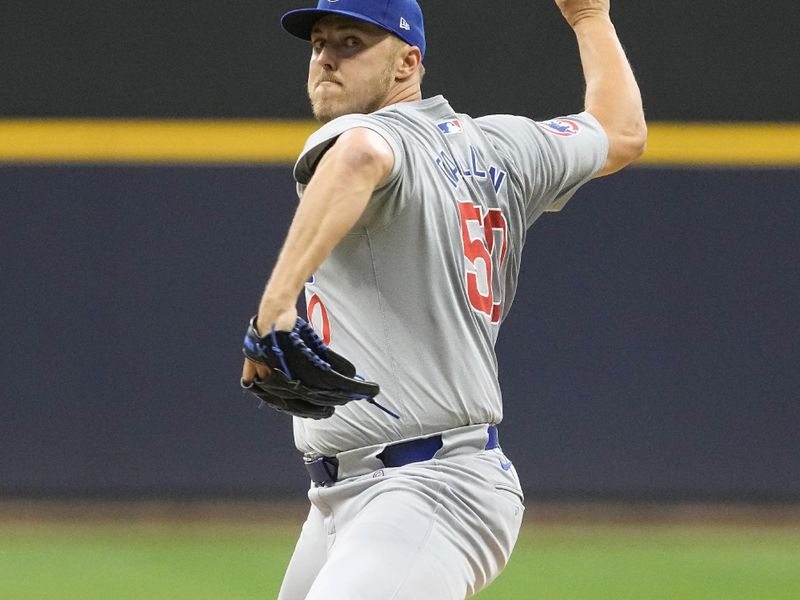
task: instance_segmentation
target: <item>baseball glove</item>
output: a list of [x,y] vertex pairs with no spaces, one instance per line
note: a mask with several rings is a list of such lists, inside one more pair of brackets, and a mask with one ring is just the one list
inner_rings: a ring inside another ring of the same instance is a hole
[[[262,379],[256,378],[251,381],[242,380],[241,385],[273,409],[299,417],[315,419],[324,419],[333,416],[336,407],[355,400],[366,400],[382,408],[373,399],[379,392],[378,384],[366,381],[358,375],[352,363],[330,349],[304,320],[298,317],[294,329],[290,332],[272,330],[270,334],[259,336],[253,316],[250,322],[243,344],[243,354],[250,360],[268,366],[271,372]],[[398,419],[395,414],[383,408]]]

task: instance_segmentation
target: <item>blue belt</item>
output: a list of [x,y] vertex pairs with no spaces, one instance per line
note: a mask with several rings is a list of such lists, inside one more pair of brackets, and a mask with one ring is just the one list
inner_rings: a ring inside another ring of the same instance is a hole
[[[443,447],[442,435],[438,434],[431,437],[416,439],[389,445],[377,456],[387,468],[404,466],[411,463],[424,461],[432,459],[438,450]],[[323,456],[306,462],[305,466],[313,483],[320,488],[331,485],[337,481],[339,461],[336,457],[327,457]],[[484,449],[489,450],[499,447],[498,431],[496,425],[489,425],[487,429],[489,439]]]

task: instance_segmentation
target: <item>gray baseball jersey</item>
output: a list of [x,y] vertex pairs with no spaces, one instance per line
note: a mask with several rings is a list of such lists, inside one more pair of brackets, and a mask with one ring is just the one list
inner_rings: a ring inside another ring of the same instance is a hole
[[520,116],[498,115],[475,118],[455,113],[442,96],[416,102],[396,104],[368,115],[347,115],[331,121],[310,137],[293,171],[301,196],[325,150],[347,129],[362,127],[378,132],[394,151],[394,166],[386,182],[374,193],[357,225],[337,246],[305,288],[310,320],[332,348],[354,361],[364,377],[381,385],[378,401],[401,416],[398,420],[363,401],[336,408],[335,416],[326,420],[294,419],[295,442],[300,451],[322,455],[439,432],[465,425],[501,422],[503,414],[494,347],[499,327],[512,305],[527,230],[544,211],[560,209],[577,189],[601,169],[607,157],[607,139],[600,125],[588,112],[539,123]]

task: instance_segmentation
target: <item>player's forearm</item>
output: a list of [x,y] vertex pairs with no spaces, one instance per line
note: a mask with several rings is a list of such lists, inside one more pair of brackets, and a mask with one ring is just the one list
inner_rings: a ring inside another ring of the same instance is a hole
[[290,329],[293,324],[293,311],[297,298],[309,276],[319,267],[339,242],[353,227],[363,212],[376,186],[382,177],[382,172],[368,162],[353,166],[354,157],[343,148],[339,149],[335,147],[323,158],[303,196],[278,259],[266,287],[259,309],[258,321],[260,331],[275,323],[278,328]]
[[596,16],[585,18],[576,23],[573,28],[577,37],[586,83],[585,109],[601,123],[609,138],[609,154],[607,164],[601,174],[607,174],[619,170],[640,156],[645,149],[647,133],[640,91],[613,25],[607,17]]
[[281,310],[293,306],[307,279],[322,263],[338,243],[352,228],[363,211],[373,190],[357,181],[344,181],[334,182],[326,190],[324,166],[320,164],[320,171],[307,189],[299,206],[285,243],[265,290],[259,312],[259,324],[277,319]]

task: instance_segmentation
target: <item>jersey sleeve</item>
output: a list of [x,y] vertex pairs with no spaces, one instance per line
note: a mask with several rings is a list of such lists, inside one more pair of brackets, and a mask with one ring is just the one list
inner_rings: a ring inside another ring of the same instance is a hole
[[361,128],[367,128],[379,134],[390,146],[394,155],[394,163],[393,168],[383,187],[389,184],[399,175],[402,165],[403,154],[400,143],[393,132],[376,118],[365,115],[347,115],[338,118],[326,124],[309,137],[294,167],[294,177],[299,185],[304,186],[308,184],[319,162],[326,152],[335,142],[338,137],[350,129]]
[[392,193],[400,184],[404,158],[402,142],[392,128],[374,116],[353,114],[340,117],[328,123],[310,136],[294,168],[294,177],[297,182],[298,197],[302,197],[308,184],[313,176],[317,166],[327,150],[333,145],[338,137],[350,129],[359,128],[367,128],[379,134],[389,145],[394,156],[393,168],[386,180],[374,191],[364,211],[354,226],[354,230],[367,229],[384,225],[399,210],[397,194]]
[[606,163],[608,152],[608,139],[601,125],[590,113],[582,113],[539,122],[524,117],[508,115],[495,115],[478,119],[482,128],[493,140],[496,148],[505,154],[515,170],[521,185],[525,203],[525,210],[528,227],[544,211],[559,211],[580,187],[600,171]]

